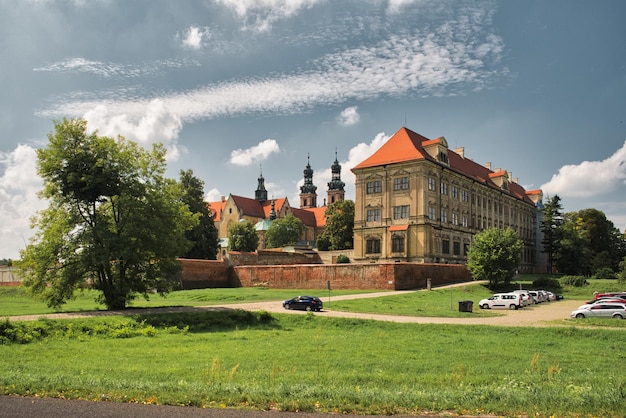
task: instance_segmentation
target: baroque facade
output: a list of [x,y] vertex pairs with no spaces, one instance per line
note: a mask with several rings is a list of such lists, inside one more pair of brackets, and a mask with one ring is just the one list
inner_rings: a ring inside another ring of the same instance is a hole
[[527,191],[513,179],[511,173],[498,168],[492,170],[491,165],[482,166],[465,157],[463,148],[450,150],[444,136],[431,140],[403,127],[397,132],[376,152],[352,169],[356,179],[354,242],[354,261],[408,261],[426,263],[466,263],[468,250],[474,234],[491,227],[514,228],[524,244],[521,272],[544,271],[539,236],[542,190]]

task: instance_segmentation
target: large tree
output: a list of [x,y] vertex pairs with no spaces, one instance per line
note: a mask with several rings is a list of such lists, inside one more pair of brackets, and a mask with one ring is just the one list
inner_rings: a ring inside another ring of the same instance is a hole
[[543,234],[542,243],[544,248],[543,250],[547,255],[548,266],[549,272],[552,272],[555,265],[556,258],[559,252],[562,234],[563,218],[563,210],[560,197],[556,195],[550,199],[549,199],[542,210],[543,220],[542,218],[541,230]]
[[250,252],[256,251],[259,239],[254,226],[250,221],[241,221],[230,226],[228,230],[228,237],[229,241],[228,248],[233,251]]
[[199,219],[199,223],[192,229],[186,232],[186,238],[191,241],[193,246],[186,254],[181,256],[185,258],[206,259],[216,259],[218,250],[219,240],[218,232],[207,204],[204,198],[204,182],[193,175],[193,170],[180,170],[180,181],[182,189],[182,199],[187,205],[192,213]]
[[181,199],[181,191],[177,181],[163,177],[166,169],[164,146],[156,145],[149,151],[121,137],[115,139],[88,132],[85,120],[64,120],[55,124],[55,132],[48,134],[48,147],[38,150],[38,174],[43,178],[44,188],[40,196],[49,200],[49,207],[38,214],[34,221],[38,231],[21,254],[21,263],[26,285],[52,307],[58,307],[72,297],[75,290],[88,284],[101,292],[100,300],[110,309],[122,309],[140,293],[146,297],[154,290],[163,293],[173,289],[177,282],[175,275],[181,269],[176,257],[186,252],[190,245],[184,234],[198,222]]
[[344,250],[353,248],[354,234],[354,216],[355,206],[353,201],[349,200],[342,200],[334,203],[328,206],[325,212],[326,220],[326,225],[323,233],[318,239],[318,248],[324,250]]
[[506,284],[510,282],[519,266],[521,261],[521,253],[523,248],[523,244],[515,230],[511,228],[502,229],[494,228],[489,228],[475,235],[468,253],[468,268],[472,274],[473,280],[489,280],[489,287],[497,285],[501,282]]
[[291,213],[283,218],[273,220],[270,226],[266,232],[266,240],[268,248],[276,248],[294,244],[299,240],[301,235],[305,228],[305,224]]

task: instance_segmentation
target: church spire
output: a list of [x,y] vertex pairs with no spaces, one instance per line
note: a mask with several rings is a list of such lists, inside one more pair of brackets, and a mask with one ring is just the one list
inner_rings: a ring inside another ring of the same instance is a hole
[[304,184],[300,187],[301,191],[300,196],[300,208],[311,208],[318,206],[316,201],[317,197],[316,191],[317,187],[313,183],[313,171],[310,165],[309,156],[307,154],[307,163],[306,167],[304,171]]
[[344,191],[345,183],[341,179],[341,166],[338,161],[337,154],[337,149],[335,152],[335,160],[331,167],[331,171],[332,175],[331,181],[327,183],[328,187],[328,204],[331,204],[337,201],[344,200],[345,194],[345,189]]
[[260,201],[261,203],[267,200],[267,191],[265,188],[264,182],[264,178],[262,174],[262,166],[260,166],[260,174],[258,178],[258,184],[257,188],[255,192],[255,200]]

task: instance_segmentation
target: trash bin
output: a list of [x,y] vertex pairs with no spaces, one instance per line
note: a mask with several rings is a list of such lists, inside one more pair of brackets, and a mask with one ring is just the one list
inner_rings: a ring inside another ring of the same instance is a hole
[[459,312],[473,312],[473,301],[469,300],[465,300],[463,301],[459,301]]

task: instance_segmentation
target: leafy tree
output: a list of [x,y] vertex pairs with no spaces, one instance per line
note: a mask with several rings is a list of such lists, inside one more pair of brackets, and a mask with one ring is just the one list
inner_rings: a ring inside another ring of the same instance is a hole
[[543,235],[542,243],[544,247],[544,251],[547,255],[549,272],[552,272],[555,265],[555,259],[559,251],[562,233],[563,217],[561,201],[560,196],[556,195],[548,200],[542,211],[543,213],[543,218],[541,228]]
[[590,252],[587,232],[583,229],[582,220],[570,213],[565,215],[565,220],[562,231],[559,254],[556,263],[558,271],[570,275],[590,275]]
[[181,199],[180,187],[175,181],[164,177],[166,167],[164,146],[155,145],[150,152],[121,137],[117,139],[88,134],[85,120],[64,120],[55,124],[55,132],[48,135],[48,146],[38,151],[38,172],[45,184],[41,196],[49,200],[49,207],[38,214],[33,223],[40,228],[21,254],[21,266],[25,285],[42,298],[52,307],[59,307],[74,295],[74,291],[87,283],[101,292],[100,300],[110,309],[122,309],[140,293],[146,297],[153,289],[164,294],[177,284],[174,274],[180,271],[180,264],[175,258],[187,250],[189,243],[183,235],[198,222]]
[[199,219],[199,223],[192,229],[186,232],[185,237],[193,243],[193,247],[185,254],[181,256],[185,258],[205,259],[209,259],[213,260],[217,258],[219,239],[218,232],[207,204],[204,199],[204,182],[194,176],[192,170],[180,170],[180,181],[182,189],[182,200]]
[[[326,226],[323,233],[318,239],[318,249],[335,250],[353,249],[354,213],[355,209],[353,200],[342,200],[334,203],[328,206],[325,213],[326,219]],[[324,244],[329,243],[328,247]]]
[[619,263],[626,254],[626,241],[624,237],[611,221],[607,219],[604,213],[596,209],[585,209],[580,211],[565,214],[565,220],[559,258],[564,258],[557,263],[560,272],[590,276],[600,269],[607,267],[618,272]]
[[489,287],[497,285],[501,282],[508,284],[513,277],[521,261],[521,252],[523,248],[523,244],[515,231],[511,228],[503,229],[491,228],[483,231],[475,235],[473,242],[469,249],[468,256],[468,268],[472,274],[474,280],[489,280]]
[[273,220],[266,233],[267,247],[270,248],[276,248],[294,244],[298,241],[305,228],[305,224],[291,213],[283,218]]
[[242,222],[239,222],[230,226],[228,231],[229,245],[229,250],[235,251],[248,252],[256,251],[258,244],[258,238],[253,224],[247,220]]

